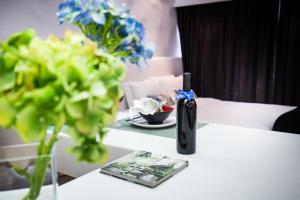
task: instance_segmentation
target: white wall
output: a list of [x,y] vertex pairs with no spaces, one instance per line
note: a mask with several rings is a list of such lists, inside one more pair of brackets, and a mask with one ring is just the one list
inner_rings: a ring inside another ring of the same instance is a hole
[[177,20],[176,11],[174,7],[173,7],[175,0],[120,0],[127,4],[131,10],[131,13],[137,18],[142,21],[145,26],[146,30],[146,34],[148,39],[156,44],[155,56],[167,56],[176,57],[181,56],[181,51],[180,47],[179,36],[177,28]]
[[78,30],[75,26],[65,24],[60,26],[56,14],[58,5],[61,0],[0,0],[0,40],[5,40],[12,34],[23,30],[27,28],[34,28],[38,33],[38,35],[45,38],[50,34],[55,34],[61,37],[65,29]]
[[[74,26],[65,24],[63,25],[59,25],[56,15],[58,3],[63,0],[0,0],[0,40],[5,40],[13,33],[18,32],[30,27],[36,29],[39,35],[44,38],[51,34],[55,34],[61,37],[65,29],[71,29],[76,31],[80,31]],[[181,56],[179,40],[177,33],[177,24],[175,7],[173,9],[174,0],[117,0],[128,4],[132,14],[142,21],[146,28],[146,32],[147,38],[155,43],[156,47],[155,56]]]

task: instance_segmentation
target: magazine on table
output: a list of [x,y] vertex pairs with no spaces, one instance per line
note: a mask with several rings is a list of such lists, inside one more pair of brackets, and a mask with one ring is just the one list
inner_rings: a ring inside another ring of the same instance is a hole
[[188,166],[188,161],[177,159],[171,158],[166,156],[160,155],[145,151],[135,151],[108,164],[103,167],[100,172],[109,175],[113,176],[132,182],[147,186],[152,188],[155,187],[175,174],[181,170]]

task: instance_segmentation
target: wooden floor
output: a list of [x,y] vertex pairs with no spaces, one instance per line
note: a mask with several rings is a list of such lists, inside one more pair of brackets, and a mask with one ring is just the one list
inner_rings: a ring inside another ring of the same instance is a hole
[[58,173],[58,182],[59,186],[64,184],[75,179],[76,178],[60,173]]

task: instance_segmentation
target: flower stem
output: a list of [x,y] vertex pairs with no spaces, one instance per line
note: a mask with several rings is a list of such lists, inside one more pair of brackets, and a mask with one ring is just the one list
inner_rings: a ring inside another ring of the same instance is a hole
[[48,166],[48,164],[51,158],[51,152],[54,145],[57,140],[57,137],[59,132],[62,127],[63,126],[56,126],[56,127],[48,143],[44,142],[46,141],[46,133],[44,138],[43,139],[42,138],[38,147],[38,156],[35,161],[35,167],[34,172],[30,178],[29,183],[30,181],[30,187],[29,191],[25,197],[24,196],[23,200],[35,200],[39,196],[41,188],[43,184]]

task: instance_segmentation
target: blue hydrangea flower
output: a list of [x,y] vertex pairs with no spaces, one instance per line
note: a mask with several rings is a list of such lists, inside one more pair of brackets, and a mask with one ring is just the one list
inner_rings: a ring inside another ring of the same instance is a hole
[[107,0],[66,0],[58,6],[59,11],[57,14],[60,23],[67,22],[78,26],[88,38],[97,43],[99,48],[101,48],[118,57],[124,62],[128,60],[132,63],[136,64],[140,67],[143,67],[148,59],[152,58],[154,49],[154,45],[146,45],[145,38],[145,29],[142,23],[130,15],[128,7],[124,4],[118,6],[111,1]]

